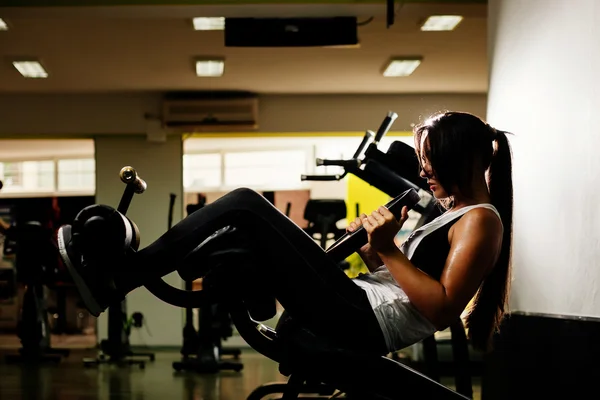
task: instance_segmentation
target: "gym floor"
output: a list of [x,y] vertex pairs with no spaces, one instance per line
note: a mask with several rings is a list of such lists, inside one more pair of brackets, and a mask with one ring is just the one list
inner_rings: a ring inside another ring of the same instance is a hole
[[[96,351],[73,349],[70,355],[58,364],[31,365],[21,364],[9,364],[5,362],[5,355],[15,351],[5,348],[0,351],[0,378],[0,399],[21,400],[38,400],[55,399],[66,400],[125,399],[144,400],[149,399],[216,400],[241,400],[246,398],[254,388],[266,382],[285,381],[286,378],[279,374],[276,363],[251,350],[244,351],[241,357],[244,367],[243,372],[224,372],[214,375],[175,372],[172,367],[172,362],[179,360],[181,356],[175,351],[156,351],[156,361],[147,363],[144,369],[134,366],[122,366],[106,365],[84,368],[82,362],[83,357],[95,357]],[[474,389],[476,399],[480,398],[480,389],[477,385]],[[451,385],[451,381],[444,381],[444,384]]]

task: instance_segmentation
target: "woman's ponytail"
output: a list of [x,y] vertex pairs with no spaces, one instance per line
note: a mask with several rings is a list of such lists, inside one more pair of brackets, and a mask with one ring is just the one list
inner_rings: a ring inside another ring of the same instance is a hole
[[492,129],[494,133],[494,139],[495,149],[488,172],[488,184],[491,201],[500,214],[504,229],[501,252],[495,266],[490,274],[486,277],[475,298],[470,311],[467,317],[466,324],[473,347],[482,351],[487,351],[491,349],[492,339],[504,316],[508,303],[511,275],[511,256],[513,201],[512,166],[512,152],[505,132]]

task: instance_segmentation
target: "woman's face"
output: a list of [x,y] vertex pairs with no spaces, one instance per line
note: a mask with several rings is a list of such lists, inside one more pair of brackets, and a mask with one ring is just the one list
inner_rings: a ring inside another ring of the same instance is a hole
[[432,193],[435,198],[440,199],[450,197],[446,190],[442,187],[440,183],[436,178],[432,167],[430,162],[428,158],[429,150],[429,143],[427,139],[427,133],[424,133],[421,139],[420,149],[421,149],[420,159],[421,167],[420,176],[425,179],[426,179]]

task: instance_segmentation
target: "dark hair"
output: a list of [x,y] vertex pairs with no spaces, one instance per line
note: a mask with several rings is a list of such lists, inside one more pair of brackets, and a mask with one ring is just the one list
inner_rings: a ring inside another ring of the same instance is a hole
[[496,130],[479,118],[471,114],[459,112],[446,112],[435,115],[415,128],[415,147],[420,160],[422,138],[425,133],[428,147],[426,153],[436,178],[451,197],[449,201],[442,204],[447,208],[452,205],[452,190],[456,189],[465,196],[470,196],[474,171],[485,170],[491,201],[500,214],[504,229],[501,251],[495,266],[482,283],[468,312],[466,324],[473,347],[479,350],[486,351],[490,350],[493,336],[498,329],[507,307],[510,282],[510,273],[513,205],[512,156],[510,146],[505,132]]

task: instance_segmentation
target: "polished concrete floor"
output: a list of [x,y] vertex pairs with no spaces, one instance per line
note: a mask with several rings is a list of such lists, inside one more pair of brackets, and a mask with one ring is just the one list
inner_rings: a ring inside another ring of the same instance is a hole
[[[278,371],[276,363],[251,350],[244,351],[241,358],[245,368],[240,372],[223,372],[214,375],[208,374],[204,375],[190,372],[178,373],[172,367],[172,362],[181,359],[177,351],[156,351],[156,361],[147,363],[144,369],[134,366],[123,366],[105,365],[84,368],[82,361],[83,357],[95,356],[95,352],[89,350],[73,349],[69,356],[56,365],[49,364],[41,365],[10,364],[5,361],[5,354],[15,352],[4,348],[0,353],[0,400],[119,400],[123,399],[142,400],[154,399],[209,400],[244,400],[252,390],[262,383],[287,380]],[[475,399],[479,399],[479,388],[475,387]],[[451,381],[443,382],[450,385]]]
[[[52,334],[50,340],[53,347],[76,349],[90,349],[95,347],[98,339],[94,333],[82,335],[81,334],[73,335],[58,335]],[[7,351],[13,349],[18,349],[21,345],[20,339],[15,332],[6,333],[5,331],[0,334],[0,351]]]
[[136,366],[123,366],[105,365],[83,368],[82,359],[96,353],[87,351],[72,350],[69,356],[56,365],[49,364],[41,365],[11,364],[4,360],[5,355],[13,352],[2,350],[3,359],[0,363],[0,399],[21,400],[55,399],[59,400],[126,399],[142,400],[151,399],[230,400],[245,399],[250,392],[261,383],[275,381],[286,381],[278,372],[277,364],[254,352],[245,352],[241,359],[244,365],[242,372],[223,372],[213,375],[203,375],[192,373],[176,373],[172,367],[172,362],[180,359],[176,352],[156,351],[156,361],[147,363],[143,370]]

